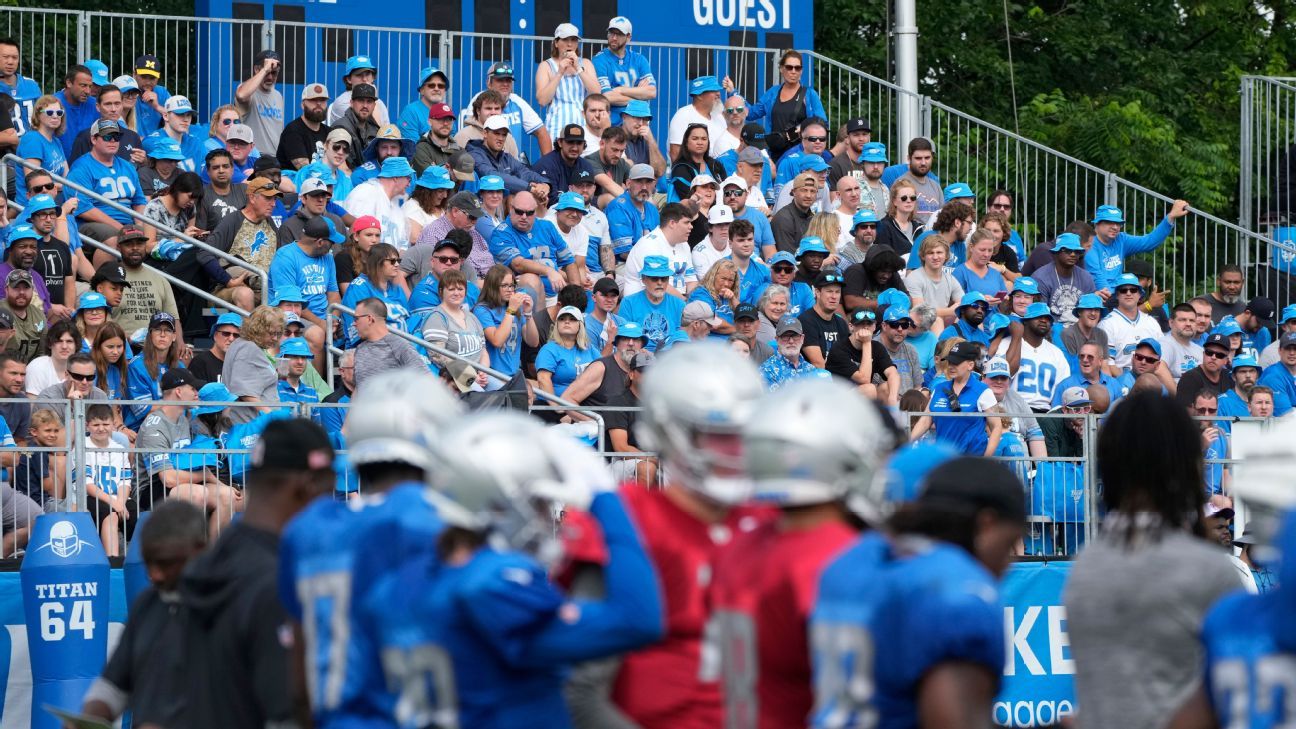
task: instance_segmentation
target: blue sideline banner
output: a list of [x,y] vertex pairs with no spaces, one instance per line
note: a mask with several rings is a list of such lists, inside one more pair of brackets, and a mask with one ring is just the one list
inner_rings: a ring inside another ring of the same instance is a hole
[[1005,575],[1003,587],[1006,662],[1001,693],[994,704],[993,717],[997,724],[1008,727],[1047,727],[1075,713],[1073,677],[1074,671],[1062,594],[1070,566],[1069,562],[1017,563]]

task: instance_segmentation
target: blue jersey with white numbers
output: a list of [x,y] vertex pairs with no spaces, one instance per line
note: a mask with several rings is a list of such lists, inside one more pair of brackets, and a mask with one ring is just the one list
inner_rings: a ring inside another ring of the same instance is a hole
[[357,607],[376,582],[403,563],[432,553],[443,524],[434,507],[424,498],[424,485],[408,481],[385,492],[337,502],[330,495],[316,500],[286,526],[280,546],[279,594],[288,612],[301,624],[304,640],[306,674],[316,726],[325,727],[389,727],[381,699],[387,691],[376,648],[358,623]]
[[1208,613],[1201,630],[1206,654],[1205,690],[1222,729],[1279,729],[1292,726],[1296,719],[1296,653],[1282,651],[1275,639],[1275,630],[1281,622],[1296,620],[1296,615],[1282,602],[1281,593],[1291,587],[1282,584],[1277,591],[1259,595],[1236,592],[1222,598]]
[[978,664],[997,677],[1003,669],[1005,654],[1002,611],[995,579],[965,551],[952,545],[916,537],[899,537],[894,544],[875,532],[870,532],[828,566],[822,576],[810,627],[816,700],[810,723],[815,727],[906,729],[918,727],[917,692],[921,679],[936,666],[950,661]]
[[[69,180],[125,207],[143,207],[146,203],[136,170],[130,162],[117,157],[113,158],[111,166],[102,164],[91,154],[86,154],[74,161],[68,174]],[[91,208],[97,208],[114,220],[124,225],[133,223],[133,219],[126,214],[103,205],[85,194],[72,191],[80,202],[78,210],[85,211]]]

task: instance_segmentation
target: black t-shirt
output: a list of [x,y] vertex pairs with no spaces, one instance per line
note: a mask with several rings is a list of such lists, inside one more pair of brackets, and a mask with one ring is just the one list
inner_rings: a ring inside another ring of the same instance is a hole
[[991,261],[1005,266],[1010,271],[1014,273],[1019,273],[1019,262],[1015,251],[1012,247],[1005,243],[1000,245],[997,250],[992,256]]
[[[862,350],[856,348],[850,340],[846,339],[833,348],[826,358],[825,368],[832,374],[849,380],[858,371],[862,355]],[[885,371],[895,365],[884,347],[878,340],[870,340],[872,356],[872,384],[878,384],[885,381]]]
[[204,350],[195,354],[187,368],[194,376],[206,383],[219,382],[223,368],[224,361],[218,358],[209,350]]
[[829,320],[822,319],[815,309],[811,309],[801,313],[798,318],[802,325],[805,337],[803,346],[803,350],[808,347],[819,347],[822,353],[827,356],[835,344],[845,341],[850,335],[849,327],[844,318],[834,313]]
[[276,157],[284,170],[293,170],[292,159],[301,158],[312,160],[317,151],[322,151],[328,135],[332,128],[322,122],[318,131],[311,130],[299,116],[286,125],[281,135]]
[[222,219],[230,215],[241,211],[247,205],[246,187],[245,183],[232,183],[230,192],[225,195],[218,195],[210,184],[204,186],[204,195],[199,207],[194,225],[204,230],[213,231]]
[[[13,117],[16,107],[16,103],[10,94],[0,93],[0,132],[6,131],[15,128]],[[16,145],[5,145],[0,148],[0,154],[16,152]]]
[[828,183],[831,190],[835,190],[838,181],[844,176],[854,176],[862,186],[865,182],[863,171],[864,163],[852,161],[850,153],[835,155],[829,163]]
[[[606,430],[623,429],[628,433],[628,445],[638,450],[639,446],[635,438],[635,430],[634,426],[637,416],[637,411],[629,410],[611,410],[603,413],[604,421]],[[628,389],[627,389],[613,396],[607,401],[606,406],[611,407],[639,407],[639,399]]]
[[50,239],[38,241],[38,255],[33,267],[44,279],[51,298],[51,304],[64,304],[65,290],[65,277],[74,275],[72,264],[72,255],[67,243],[50,236]]
[[[348,250],[344,249],[340,249],[333,254],[336,277],[336,281],[340,289],[343,284],[349,284],[360,274],[355,270],[353,260]],[[411,289],[416,282],[411,282]]]
[[1201,365],[1183,374],[1177,384],[1175,399],[1185,407],[1191,408],[1198,393],[1204,389],[1208,389],[1219,395],[1234,388],[1233,378],[1226,372],[1221,371],[1218,384],[1212,383],[1207,379]]

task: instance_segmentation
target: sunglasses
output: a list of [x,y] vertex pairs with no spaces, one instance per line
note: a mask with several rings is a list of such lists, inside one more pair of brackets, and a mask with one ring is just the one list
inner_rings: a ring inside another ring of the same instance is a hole
[[224,337],[232,339],[237,339],[241,336],[239,332],[235,331],[217,331],[214,336]]
[[917,200],[917,196],[913,196],[901,195],[902,196],[897,196],[897,200],[903,202],[913,202]]
[[223,126],[230,126],[237,123],[238,119],[228,118],[220,120],[220,124]]
[[108,143],[116,143],[120,141],[120,135],[112,134],[104,135],[100,137],[103,142]]
[[1117,289],[1117,294],[1135,294],[1140,293],[1140,289],[1133,287],[1121,287]]
[[1149,356],[1136,353],[1132,355],[1135,360],[1149,364],[1156,364],[1161,361],[1159,357]]
[[93,382],[96,376],[94,373],[88,374],[84,374],[68,371],[67,373],[70,378],[80,382]]
[[996,203],[989,206],[991,209],[1010,210],[1014,207],[1010,204]]
[[34,186],[29,190],[33,193],[41,193],[55,190],[56,184],[52,182],[46,184],[37,186]]
[[[458,256],[435,256],[434,259],[439,262],[445,265],[456,265],[460,263],[462,259]],[[399,259],[395,262],[399,263]]]
[[782,66],[785,70],[794,71],[801,71],[803,67],[802,65],[790,65],[786,64]]
[[333,151],[349,151],[351,145],[344,143],[334,143],[331,147]]
[[41,111],[45,116],[54,118],[63,117],[65,113],[64,109],[58,108],[47,108]]
[[807,136],[803,137],[803,141],[814,143],[826,143],[828,138],[825,136]]
[[791,273],[795,271],[795,268],[791,266],[775,266],[770,269],[776,273]]
[[745,109],[745,107],[738,107],[736,108],[728,108],[724,109],[724,113],[731,114],[737,114],[743,112]]
[[519,216],[526,217],[534,216],[538,210],[534,209],[525,210],[514,207],[512,210],[514,214]]
[[389,263],[395,265],[399,265],[401,261],[397,256],[396,258],[387,258],[382,262]]
[[908,330],[913,326],[912,323],[906,320],[899,320],[894,322],[886,322],[886,325],[894,329],[901,330]]
[[743,197],[746,193],[741,189],[726,189],[723,194],[725,198],[732,197]]
[[1207,357],[1219,359],[1228,359],[1229,356],[1228,353],[1217,351],[1219,350],[1205,350],[1203,354]]
[[444,84],[440,83],[429,83],[424,85],[425,88],[432,89],[445,89],[448,87]]
[[[1096,359],[1096,355],[1089,355],[1079,354],[1078,359],[1082,361],[1087,360],[1091,360]],[[1144,358],[1144,356],[1135,354],[1134,357],[1140,358]]]
[[1195,410],[1198,415],[1213,415],[1218,413],[1218,408],[1196,407]]

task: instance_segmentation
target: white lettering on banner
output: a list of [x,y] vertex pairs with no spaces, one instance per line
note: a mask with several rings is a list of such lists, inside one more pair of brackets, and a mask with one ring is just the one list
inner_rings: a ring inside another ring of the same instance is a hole
[[737,27],[771,29],[777,27],[784,30],[790,30],[791,0],[781,0],[781,14],[775,4],[776,0],[693,0],[693,6],[695,22],[701,26]]
[[94,632],[93,603],[88,600],[79,600],[71,603],[70,618],[65,622],[63,616],[65,612],[65,605],[58,602],[46,602],[41,604],[39,610],[41,623],[40,627],[41,639],[50,642],[63,640],[68,631],[81,631],[85,640],[92,640]]
[[1025,729],[1035,727],[1043,727],[1055,725],[1061,719],[1075,715],[1075,707],[1069,700],[1055,701],[1038,701],[996,702],[992,709],[992,720],[1000,726]]
[[1070,646],[1069,637],[1065,629],[1066,611],[1064,606],[1048,606],[1047,627],[1050,666],[1047,671],[1029,643],[1029,639],[1039,617],[1044,610],[1043,606],[1029,606],[1025,612],[1019,625],[1016,620],[1016,610],[1012,607],[1004,607],[1004,620],[1006,643],[1006,661],[1004,669],[1004,676],[1016,676],[1018,656],[1030,675],[1074,675],[1074,662],[1066,654]]
[[97,596],[99,584],[92,582],[84,583],[64,583],[42,584],[36,585],[38,599],[48,599],[74,597],[93,597]]

